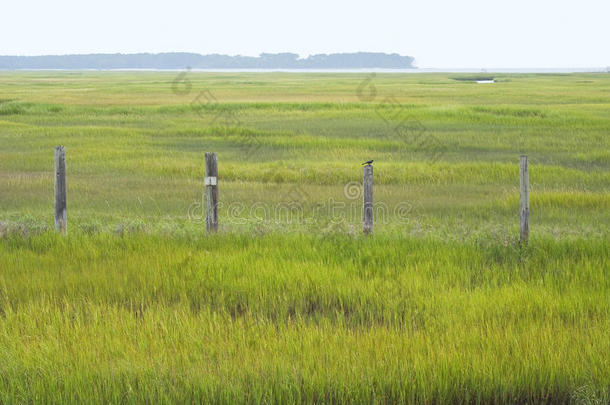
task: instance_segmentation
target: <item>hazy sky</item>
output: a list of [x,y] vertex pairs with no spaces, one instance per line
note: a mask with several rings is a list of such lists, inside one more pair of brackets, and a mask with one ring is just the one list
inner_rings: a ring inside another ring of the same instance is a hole
[[2,5],[2,21],[0,25],[0,55],[33,55],[42,54],[189,51],[187,52],[256,55],[262,52],[293,52],[305,56],[315,53],[366,51],[392,52],[414,56],[419,67],[602,67],[610,65],[610,0],[449,0],[393,1],[381,0],[361,1],[303,0],[298,2],[285,0],[216,1],[94,0],[55,0],[51,1],[5,0]]

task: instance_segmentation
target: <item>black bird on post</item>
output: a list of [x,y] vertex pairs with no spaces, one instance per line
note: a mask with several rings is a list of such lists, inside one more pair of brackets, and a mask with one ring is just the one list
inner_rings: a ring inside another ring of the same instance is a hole
[[368,160],[370,161],[367,161],[361,164],[364,165],[371,165],[373,162],[373,160]]

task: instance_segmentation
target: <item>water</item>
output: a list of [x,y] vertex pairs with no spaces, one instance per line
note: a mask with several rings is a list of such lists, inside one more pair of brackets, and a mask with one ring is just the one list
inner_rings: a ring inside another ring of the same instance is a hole
[[[276,72],[295,73],[369,73],[373,72],[378,73],[481,73],[485,74],[492,73],[595,73],[610,72],[610,69],[606,67],[578,67],[574,68],[493,68],[488,69],[472,68],[424,68],[402,69],[373,68],[357,69],[200,69],[194,68],[189,70],[196,72],[209,72],[228,73],[232,72],[268,73]],[[186,70],[186,68],[179,69],[128,68],[116,69],[15,69],[21,71],[129,71],[140,72],[178,72]]]

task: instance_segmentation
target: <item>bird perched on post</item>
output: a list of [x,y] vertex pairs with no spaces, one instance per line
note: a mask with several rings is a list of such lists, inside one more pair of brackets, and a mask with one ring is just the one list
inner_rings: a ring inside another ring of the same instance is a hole
[[367,161],[361,164],[364,165],[371,165],[373,162],[373,160],[368,160],[370,161]]

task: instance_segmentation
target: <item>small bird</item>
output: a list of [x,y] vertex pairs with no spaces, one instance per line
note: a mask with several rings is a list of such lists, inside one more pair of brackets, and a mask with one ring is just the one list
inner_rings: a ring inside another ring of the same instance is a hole
[[364,165],[371,165],[373,162],[373,160],[368,160],[370,161],[367,161],[361,164]]

